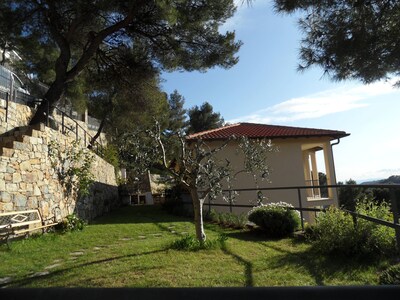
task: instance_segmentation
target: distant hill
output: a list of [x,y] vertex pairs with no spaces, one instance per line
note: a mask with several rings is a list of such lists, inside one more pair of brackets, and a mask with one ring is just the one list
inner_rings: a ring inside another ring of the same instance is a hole
[[400,175],[393,175],[385,179],[377,180],[373,181],[369,181],[361,183],[362,185],[373,184],[400,184]]

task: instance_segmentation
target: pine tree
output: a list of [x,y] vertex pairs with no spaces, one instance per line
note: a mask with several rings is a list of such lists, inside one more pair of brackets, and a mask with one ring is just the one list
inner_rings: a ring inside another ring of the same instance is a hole
[[205,101],[201,106],[202,107],[195,106],[189,110],[188,114],[189,116],[189,124],[188,128],[187,133],[190,134],[207,130],[214,129],[218,128],[223,126],[224,120],[219,113],[214,112],[212,105]]
[[169,96],[169,121],[168,130],[173,134],[181,132],[185,132],[186,126],[187,126],[186,117],[187,119],[186,113],[187,113],[186,109],[184,109],[185,98],[183,96],[179,94],[177,90],[173,90],[175,91]]
[[355,79],[368,83],[400,74],[400,2],[389,0],[369,1],[355,0],[318,1],[285,0],[275,0],[275,10],[282,13],[289,13],[300,12],[299,25],[305,36],[301,41],[300,56],[302,62],[299,66],[299,70],[303,70],[315,65],[320,67],[334,80]]
[[[155,1],[141,0],[101,0],[97,1],[75,0],[54,1],[50,0],[37,1],[15,0],[3,0],[1,8],[19,18],[7,18],[1,20],[7,24],[0,28],[0,37],[5,36],[9,40],[8,44],[16,48],[22,57],[28,74],[40,79],[47,76],[49,88],[43,96],[43,100],[32,119],[31,124],[43,121],[48,107],[52,107],[57,104],[65,92],[68,85],[81,75],[90,63],[101,61],[106,64],[113,65],[113,58],[121,48],[143,49],[152,65],[159,70],[173,71],[178,70],[198,70],[203,71],[216,66],[228,68],[236,64],[238,59],[235,55],[242,44],[235,40],[234,32],[221,33],[219,27],[234,14],[236,8],[232,0],[179,1],[159,0]],[[14,35],[4,35],[6,29],[15,19],[19,22]],[[47,58],[44,60],[34,59],[38,57]],[[39,54],[33,57],[29,53]]]

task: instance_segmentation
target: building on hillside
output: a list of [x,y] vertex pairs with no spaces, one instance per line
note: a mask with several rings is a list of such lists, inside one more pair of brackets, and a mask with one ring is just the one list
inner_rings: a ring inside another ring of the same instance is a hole
[[[325,207],[331,205],[338,206],[338,197],[335,189],[329,188],[324,196],[319,188],[312,188],[319,185],[318,166],[317,162],[322,160],[326,174],[327,185],[335,185],[336,181],[334,160],[332,147],[338,144],[341,138],[350,135],[343,131],[259,124],[247,123],[238,123],[212,130],[192,134],[187,137],[188,141],[200,139],[207,143],[212,148],[217,147],[233,136],[238,137],[246,137],[250,139],[270,139],[278,151],[270,153],[267,163],[271,169],[270,181],[257,180],[259,188],[293,187],[310,186],[310,188],[300,190],[302,207]],[[235,204],[248,205],[256,203],[258,193],[253,176],[242,172],[235,181],[234,189],[255,189],[251,191],[242,191],[235,197]],[[299,207],[299,193],[297,189],[276,189],[263,192],[267,199],[263,202],[286,202]],[[238,141],[233,141],[217,154],[221,157],[229,159],[235,167],[243,165],[243,157],[237,154]],[[246,211],[250,209],[235,207],[232,212],[240,212]],[[212,204],[226,204],[222,198],[213,202]],[[229,210],[229,207],[222,207],[214,206],[215,210]],[[306,220],[312,219],[312,215],[304,214]]]

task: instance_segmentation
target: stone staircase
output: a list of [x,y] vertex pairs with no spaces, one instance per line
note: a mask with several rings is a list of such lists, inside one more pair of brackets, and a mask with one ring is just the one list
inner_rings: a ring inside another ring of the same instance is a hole
[[41,138],[39,138],[42,134],[39,134],[45,130],[45,124],[36,124],[36,125],[17,127],[12,130],[0,135],[0,156],[10,157],[14,154],[14,150],[31,150],[32,145],[42,144],[43,142]]

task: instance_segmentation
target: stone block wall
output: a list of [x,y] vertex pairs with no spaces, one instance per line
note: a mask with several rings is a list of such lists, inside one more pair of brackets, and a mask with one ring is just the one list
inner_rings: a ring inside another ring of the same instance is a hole
[[56,141],[61,146],[70,145],[74,139],[42,125],[35,128],[28,127],[20,131],[14,132],[14,140],[8,142],[0,148],[0,212],[14,211],[32,209],[39,209],[44,219],[49,221],[60,220],[69,214],[74,213],[83,218],[90,220],[106,212],[119,205],[117,184],[113,166],[96,156],[92,168],[96,183],[92,186],[90,195],[82,199],[78,199],[77,195],[68,195],[59,180],[57,173],[52,166],[49,154],[49,141]]
[[10,101],[8,105],[7,122],[6,121],[6,102],[4,99],[0,99],[0,135],[13,129],[16,127],[23,126],[27,125],[31,117],[33,112],[33,108],[21,104],[15,103]]
[[[0,98],[0,135],[1,135],[17,127],[24,126],[28,125],[29,121],[34,113],[35,109],[26,105],[13,102],[9,101],[8,105],[8,109],[7,118],[6,117],[6,100]],[[83,129],[91,136],[94,136],[98,131],[89,128],[86,122],[78,120],[72,120],[66,117],[64,120],[64,125],[71,129],[71,131],[67,130],[66,134],[72,137],[76,137],[75,133],[76,125],[75,121],[79,124],[78,133],[80,139],[84,140],[85,138]],[[62,116],[53,111],[53,117],[58,124],[58,131],[61,132]],[[97,140],[101,144],[105,146],[107,143],[106,137],[104,133],[101,133]],[[90,140],[90,137],[86,136],[87,141],[86,145]]]

